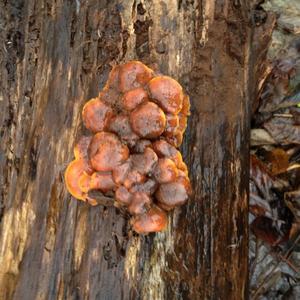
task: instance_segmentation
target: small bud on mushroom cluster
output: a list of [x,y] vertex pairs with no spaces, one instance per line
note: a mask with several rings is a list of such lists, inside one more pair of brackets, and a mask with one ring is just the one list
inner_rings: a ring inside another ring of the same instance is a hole
[[132,61],[127,63],[114,67],[104,88],[100,93],[98,97],[90,100],[83,106],[82,117],[84,125],[93,135],[81,137],[74,149],[75,160],[70,163],[65,172],[65,179],[68,190],[75,198],[88,202],[94,206],[98,202],[89,195],[89,191],[98,190],[104,195],[114,195],[114,205],[127,210],[132,216],[132,227],[138,233],[158,232],[164,229],[167,223],[167,212],[183,204],[188,200],[191,190],[187,166],[183,161],[181,154],[177,149],[181,144],[190,111],[189,97],[184,93],[179,83],[170,77],[157,74],[139,61]]

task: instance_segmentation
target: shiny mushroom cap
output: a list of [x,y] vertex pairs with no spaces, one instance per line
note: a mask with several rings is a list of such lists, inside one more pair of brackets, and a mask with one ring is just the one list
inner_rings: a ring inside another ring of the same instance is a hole
[[126,145],[123,145],[119,139],[115,134],[106,132],[100,132],[95,135],[92,140],[90,145],[89,152],[90,161],[93,168],[98,171],[111,171],[119,165],[126,161],[129,156],[129,150]]
[[135,88],[138,88],[143,86],[151,79],[153,75],[153,71],[146,66],[142,63],[138,61],[131,61],[127,63],[126,63],[121,66],[120,65],[119,78],[119,87],[121,91],[122,92],[126,92]]
[[150,97],[163,108],[164,111],[169,113],[176,114],[182,109],[183,99],[183,93],[182,88],[179,83],[175,80],[167,76],[159,76],[154,78],[150,81],[148,85],[150,93]]
[[113,115],[113,113],[112,109],[98,98],[94,98],[89,101],[84,105],[82,113],[82,117],[85,127],[94,133],[99,132],[104,130],[109,120]]
[[167,225],[167,216],[165,212],[161,209],[153,205],[146,213],[137,216],[133,218],[133,228],[137,233],[142,234],[147,234],[153,232],[157,232],[161,231],[165,229]]
[[151,139],[159,137],[165,129],[166,123],[166,118],[164,113],[159,106],[152,102],[145,102],[140,105],[134,110],[130,113],[130,123],[134,132],[142,138],[149,138]]
[[158,189],[156,193],[156,198],[158,201],[159,205],[166,210],[170,210],[177,206],[184,204],[188,199],[188,198],[191,193],[191,189],[189,180],[185,177],[178,177],[175,181],[167,183],[161,184]]

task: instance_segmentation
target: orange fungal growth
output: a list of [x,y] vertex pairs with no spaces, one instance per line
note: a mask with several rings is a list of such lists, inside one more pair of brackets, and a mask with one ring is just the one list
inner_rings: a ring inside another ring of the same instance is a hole
[[146,91],[142,88],[139,88],[131,90],[124,94],[123,99],[123,105],[126,110],[130,111],[137,107],[140,104],[148,100],[148,95]]
[[126,92],[135,88],[141,87],[145,85],[152,77],[153,71],[139,61],[132,61],[122,65],[120,68],[119,79],[119,85],[121,92]]
[[191,190],[189,180],[184,177],[178,177],[175,181],[167,183],[161,184],[158,189],[156,193],[156,196],[159,204],[161,204],[164,209],[168,210],[172,209],[176,206],[184,204],[188,199],[188,197],[191,192]]
[[161,209],[155,206],[152,207],[152,208],[145,213],[140,215],[137,215],[133,220],[133,229],[138,233],[142,234],[146,234],[150,232],[157,232],[161,231],[165,229],[167,225],[167,216],[165,212]]
[[191,187],[188,175],[188,169],[182,158],[181,154],[177,148],[181,145],[188,118],[190,114],[190,104],[189,99],[178,82],[170,77],[158,74],[139,61],[130,61],[113,68],[103,89],[99,92],[99,96],[88,101],[84,106],[82,112],[82,120],[90,135],[81,137],[74,148],[75,159],[70,163],[65,172],[66,187],[72,196],[93,205],[100,203],[108,203],[97,198],[103,196],[106,200],[114,197],[114,206],[126,212],[132,216],[131,223],[134,231],[141,234],[163,231],[167,225],[167,212],[185,203],[191,194]]
[[149,83],[150,96],[162,107],[164,111],[169,113],[176,114],[182,109],[183,97],[183,93],[182,88],[177,81],[169,77],[165,76],[160,76],[152,79]]
[[104,132],[100,132],[95,135],[92,140],[90,145],[89,152],[90,161],[93,168],[98,171],[112,171],[116,167],[127,160],[129,156],[129,151],[126,145],[123,145],[116,135],[110,133]]
[[166,118],[164,113],[160,107],[152,102],[148,102],[142,104],[135,109],[130,115],[130,122],[133,129],[140,137],[145,138],[156,138],[160,136],[164,130],[166,125]]
[[86,200],[86,194],[85,190],[82,190],[80,184],[79,184],[81,177],[84,177],[88,174],[86,173],[89,169],[87,164],[84,160],[80,159],[79,159],[72,161],[68,166],[65,173],[65,180],[67,188],[70,193],[74,197],[80,200]]
[[154,176],[158,183],[164,183],[171,182],[175,180],[178,174],[178,172],[177,168],[175,164],[171,159],[167,158],[163,158],[158,160],[158,163],[154,171]]
[[83,108],[82,115],[83,121],[86,128],[95,133],[104,130],[105,127],[110,118],[112,117],[113,113],[111,108],[104,103],[98,98],[94,98],[89,101],[85,104]]

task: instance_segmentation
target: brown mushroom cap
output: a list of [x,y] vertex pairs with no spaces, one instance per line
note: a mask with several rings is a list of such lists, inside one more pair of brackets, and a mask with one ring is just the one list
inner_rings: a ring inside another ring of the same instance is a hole
[[177,168],[175,164],[171,159],[167,158],[161,158],[159,159],[154,171],[154,176],[156,180],[160,183],[165,183],[170,182],[175,180],[178,174],[178,172]]
[[110,118],[112,117],[113,113],[112,109],[98,98],[94,98],[89,101],[84,105],[82,113],[82,116],[85,127],[95,133],[104,130],[105,127]]
[[161,203],[164,209],[169,210],[175,207],[183,204],[187,201],[189,196],[191,192],[191,189],[189,181],[186,177],[178,177],[175,181],[167,183],[161,184],[155,194],[159,204]]
[[152,147],[152,144],[150,140],[142,139],[141,139],[137,141],[134,148],[134,152],[137,153],[144,153],[145,149],[148,147]]
[[178,131],[171,136],[167,136],[166,139],[168,143],[176,147],[178,147],[182,144],[183,138],[183,133],[179,131]]
[[145,213],[150,206],[150,205],[152,202],[150,196],[145,193],[141,192],[137,192],[133,194],[132,200],[128,208],[129,213],[135,215]]
[[133,185],[138,184],[145,182],[146,178],[144,174],[142,174],[136,170],[130,170],[124,182],[124,186],[128,189],[130,189]]
[[179,167],[179,170],[182,163],[183,162],[181,153],[172,145],[169,143],[163,140],[159,140],[153,143],[153,148],[154,150],[160,158],[165,158],[163,157],[169,158],[174,161],[178,169]]
[[92,136],[82,136],[77,143],[74,148],[74,153],[75,159],[85,159],[85,161],[88,157],[88,150],[90,143],[92,139]]
[[144,174],[150,174],[153,170],[157,162],[158,158],[155,152],[150,148],[146,148],[143,154],[136,154],[131,156],[133,167],[133,169],[138,171],[139,173]]
[[132,193],[130,193],[124,186],[120,186],[116,189],[115,196],[116,201],[123,205],[127,206],[131,203],[132,199]]
[[111,133],[104,132],[100,132],[95,135],[92,140],[89,149],[89,155],[92,167],[98,171],[111,171],[128,159],[129,155],[129,150],[126,145],[123,145],[115,134]]
[[132,222],[133,224],[133,228],[137,233],[142,234],[146,234],[152,232],[157,232],[161,231],[165,229],[167,224],[167,216],[165,212],[159,208],[155,206],[151,207],[146,213],[134,217]]
[[68,166],[65,172],[65,182],[68,190],[71,195],[76,198],[80,200],[86,200],[86,193],[82,191],[80,186],[79,183],[81,176],[85,176],[86,172],[90,170],[85,160],[81,159],[76,159],[78,160],[73,160]]
[[136,184],[131,187],[129,191],[132,193],[139,192],[143,192],[149,195],[152,195],[156,191],[158,184],[156,181],[150,178],[151,179],[146,180],[145,182],[140,184]]
[[148,100],[148,95],[146,91],[142,88],[138,88],[129,91],[125,93],[122,100],[124,108],[129,111],[133,110],[134,109],[140,104]]
[[107,192],[113,190],[115,187],[115,183],[113,180],[111,172],[96,172],[91,175],[90,189],[98,189],[102,191],[103,192]]
[[137,133],[140,137],[145,138],[155,138],[161,135],[165,129],[166,123],[166,118],[164,113],[159,107],[159,106],[152,102],[145,102],[140,105],[134,110],[130,113],[130,122],[131,126],[135,133]]
[[167,114],[166,115],[166,122],[165,135],[170,136],[174,134],[177,130],[179,126],[179,119],[177,115]]
[[123,184],[125,180],[126,179],[128,174],[131,169],[131,161],[129,158],[128,160],[124,162],[124,163],[120,165],[115,168],[114,169],[112,173],[114,182],[118,185]]
[[131,147],[135,145],[136,141],[139,139],[138,135],[134,133],[130,125],[128,116],[126,115],[121,114],[114,117],[112,117],[109,123],[108,127],[109,131],[110,131],[117,134],[122,141]]
[[154,78],[150,81],[148,85],[150,93],[150,97],[162,107],[164,111],[169,113],[176,114],[182,109],[183,97],[183,93],[182,88],[179,83],[175,80],[167,76],[159,76]]
[[135,88],[141,87],[142,86],[146,84],[152,77],[153,71],[146,66],[142,63],[138,61],[131,61],[127,63],[126,63],[121,66],[120,65],[119,81],[120,85],[119,86],[121,92],[126,92]]

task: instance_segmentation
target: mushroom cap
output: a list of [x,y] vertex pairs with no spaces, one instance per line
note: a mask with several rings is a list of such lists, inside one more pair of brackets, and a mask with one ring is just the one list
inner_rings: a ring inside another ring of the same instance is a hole
[[175,132],[172,136],[167,136],[166,138],[167,142],[176,147],[178,147],[182,144],[183,138],[183,133],[179,131]]
[[136,88],[125,93],[122,99],[123,105],[123,106],[126,110],[130,111],[134,109],[140,104],[148,100],[148,95],[146,91],[142,88]]
[[131,203],[130,204],[128,208],[129,213],[133,215],[137,215],[140,214],[145,213],[150,206],[152,202],[150,196],[143,192],[137,192],[133,194]]
[[185,177],[178,177],[175,181],[167,183],[161,184],[155,194],[159,204],[162,204],[162,207],[166,210],[170,210],[177,206],[184,204],[188,199],[189,196],[191,192],[191,189],[189,180]]
[[177,115],[167,114],[166,115],[166,126],[165,130],[164,135],[168,136],[172,136],[177,130],[179,126],[179,119]]
[[68,166],[65,172],[65,177],[64,175],[66,186],[70,194],[77,199],[81,200],[85,200],[86,198],[86,194],[81,188],[79,184],[79,183],[81,176],[85,176],[87,174],[85,173],[89,171],[89,168],[85,160],[81,159],[76,159],[71,162]]
[[186,116],[189,116],[190,114],[190,102],[189,97],[188,95],[184,95],[183,99],[183,103],[182,108],[180,112],[182,114]]
[[89,150],[89,155],[92,167],[98,171],[111,171],[128,159],[129,155],[129,150],[126,145],[123,145],[116,135],[112,133],[104,132],[98,132],[93,138],[90,145]]
[[167,76],[159,76],[154,78],[150,81],[148,85],[150,93],[150,98],[152,99],[162,107],[164,111],[169,113],[176,114],[182,109],[183,99],[183,93],[182,88],[179,83],[175,80]]
[[152,146],[154,150],[160,158],[165,158],[163,157],[169,158],[174,161],[177,167],[179,169],[182,163],[183,162],[181,153],[172,145],[166,141],[164,140],[157,140],[159,141],[155,141]]
[[130,146],[134,146],[136,142],[139,138],[137,134],[133,132],[133,131],[130,125],[129,118],[127,115],[121,114],[114,117],[112,117],[109,123],[108,128],[110,132],[116,133],[123,142]]
[[135,88],[137,88],[143,86],[151,79],[153,75],[153,71],[142,63],[138,61],[130,61],[120,66],[119,79],[119,87],[121,92],[126,92]]
[[179,118],[179,124],[178,128],[180,132],[181,131],[183,134],[185,130],[186,130],[187,124],[187,116],[184,115],[180,113],[178,116]]
[[91,131],[95,133],[104,130],[110,118],[112,117],[113,113],[112,109],[98,98],[96,98],[89,100],[84,106],[82,112],[82,116],[85,127]]
[[145,138],[156,138],[160,136],[163,132],[165,128],[166,124],[166,118],[164,113],[159,107],[159,106],[152,102],[145,102],[140,105],[134,110],[130,113],[130,122],[131,126],[135,133],[137,133],[140,137]]
[[133,166],[133,169],[138,171],[139,173],[144,174],[150,174],[153,170],[158,160],[158,158],[155,152],[150,148],[146,148],[144,152],[145,153],[131,155],[132,162]]
[[88,150],[90,143],[92,139],[92,136],[82,136],[77,143],[74,148],[74,153],[75,159],[87,159],[88,157]]
[[114,182],[118,185],[123,184],[131,168],[131,161],[129,158],[128,160],[124,162],[124,163],[120,165],[115,168],[114,169],[112,173],[113,178]]
[[129,191],[132,193],[139,192],[143,192],[149,195],[150,195],[154,194],[156,190],[158,185],[157,181],[150,178],[149,179],[145,181],[146,182],[140,184],[136,184],[131,187]]
[[134,148],[134,152],[137,153],[144,153],[145,149],[148,147],[152,147],[152,144],[150,140],[142,139],[141,139],[137,141]]
[[127,177],[124,182],[124,186],[128,189],[130,189],[133,185],[138,184],[145,182],[146,178],[144,174],[142,174],[136,170],[130,170],[128,174],[127,173]]
[[100,191],[105,192],[112,191],[115,187],[115,183],[113,180],[113,178],[111,172],[96,172],[91,175],[90,190],[97,189],[102,190]]
[[171,159],[167,158],[161,158],[159,159],[154,171],[154,176],[156,180],[160,183],[167,183],[175,180],[178,174],[178,172],[177,168],[175,164]]
[[133,218],[132,225],[133,223],[133,228],[137,233],[142,234],[146,234],[152,232],[157,232],[161,231],[165,229],[167,224],[167,216],[165,212],[161,209],[154,205],[145,213],[137,216]]
[[132,199],[132,193],[131,193],[123,186],[119,186],[116,190],[115,194],[115,198],[117,202],[123,205],[127,206],[131,203]]

